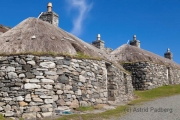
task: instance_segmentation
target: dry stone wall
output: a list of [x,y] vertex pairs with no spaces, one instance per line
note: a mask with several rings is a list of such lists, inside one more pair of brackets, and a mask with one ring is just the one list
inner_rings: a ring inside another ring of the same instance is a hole
[[115,66],[106,64],[107,68],[107,74],[108,78],[107,76],[108,86],[108,100],[112,101],[116,100],[117,102],[130,101],[128,100],[132,99],[133,92],[133,88],[132,84],[131,75],[121,71],[121,70],[116,67]]
[[123,64],[123,66],[126,70],[130,71],[132,75],[132,79],[133,87],[137,90],[145,90],[154,88],[165,85],[172,84],[179,84],[180,82],[180,70],[176,69],[177,68],[172,68],[169,66],[162,65],[154,63],[146,62],[138,62],[134,63],[127,63]]
[[[0,113],[4,114],[7,117],[21,117],[21,116],[25,119],[32,119],[46,117],[54,115],[56,110],[62,110],[60,111],[76,108],[80,106],[91,106],[89,105],[108,103],[111,87],[115,86],[117,87],[112,88],[117,91],[112,93],[115,97],[114,102],[119,101],[129,100],[133,95],[132,91],[131,78],[129,77],[124,78],[124,71],[120,70],[113,65],[108,70],[105,61],[87,60],[83,60],[73,59],[66,57],[41,57],[30,55],[20,55],[18,56],[0,57]],[[111,83],[111,86],[107,85]]]

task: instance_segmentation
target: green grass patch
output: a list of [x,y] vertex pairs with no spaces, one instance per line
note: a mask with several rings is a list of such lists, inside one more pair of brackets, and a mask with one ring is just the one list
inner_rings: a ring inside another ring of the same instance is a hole
[[84,60],[84,58],[88,59],[91,58],[91,57],[87,55],[80,52],[76,52],[78,53],[74,56],[78,58],[83,58]]
[[85,111],[93,111],[94,109],[94,107],[93,106],[83,107],[82,106],[78,108],[75,109],[78,111],[84,112]]
[[[118,106],[117,108],[112,110],[108,110],[104,112],[95,114],[77,114],[64,116],[56,120],[99,120],[112,118],[116,118],[121,116],[125,114],[127,109],[133,105],[138,105],[143,102],[145,102],[156,99],[157,98],[166,97],[174,95],[180,94],[180,85],[167,85],[169,86],[164,86],[150,90],[142,91],[134,91],[134,93],[137,97],[138,98],[130,102],[126,105],[122,106]],[[85,110],[92,108],[86,108],[80,107],[80,109]]]
[[164,86],[150,90],[144,91],[134,91],[135,95],[138,96],[138,99],[134,100],[131,102],[129,103],[132,104],[136,104],[148,101],[153,100],[156,98],[166,97],[178,94],[180,94],[180,85],[167,85],[169,86]]
[[0,116],[0,120],[13,120],[9,118],[5,118],[1,113]]
[[3,115],[1,113],[0,115],[0,120],[4,120],[5,119]]
[[97,61],[104,60],[102,58],[94,57],[84,54],[81,52],[77,52],[77,54],[76,55],[72,55],[68,53],[57,53],[53,52],[49,51],[51,52],[28,52],[14,53],[0,53],[0,56],[12,56],[25,55],[29,55],[42,56],[46,56],[59,57],[57,56],[70,57],[72,60],[73,58],[78,59],[86,59],[95,60],[99,60]]

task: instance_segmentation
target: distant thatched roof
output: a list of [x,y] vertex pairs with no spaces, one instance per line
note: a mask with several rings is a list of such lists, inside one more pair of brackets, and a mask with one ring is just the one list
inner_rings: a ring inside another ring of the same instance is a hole
[[180,65],[174,62],[173,61],[166,58],[164,58],[160,56],[150,52],[137,47],[125,44],[121,46],[112,52],[111,53],[111,59],[122,63],[125,62],[131,62],[146,61],[156,63],[167,65],[169,65],[176,68],[180,68]]
[[23,53],[40,52],[49,53],[47,52],[61,53],[73,55],[77,54],[77,52],[80,52],[93,57],[108,58],[106,54],[102,51],[87,43],[83,41],[69,33],[47,22],[34,18],[28,18],[15,27],[5,33],[1,35],[0,36],[0,53],[9,54],[14,53],[12,54],[19,53]]
[[0,25],[0,33],[4,33],[8,31],[10,28],[3,25]]

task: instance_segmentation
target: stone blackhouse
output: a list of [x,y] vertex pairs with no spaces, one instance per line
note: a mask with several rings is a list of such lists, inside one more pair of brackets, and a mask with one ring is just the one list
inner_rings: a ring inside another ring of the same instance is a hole
[[172,54],[169,50],[164,54],[165,58],[140,48],[140,41],[136,39],[136,35],[133,36],[133,40],[128,44],[121,46],[114,51],[109,48],[105,48],[104,41],[101,40],[100,34],[98,34],[97,39],[90,44],[83,41],[71,34],[58,27],[59,21],[59,15],[52,11],[52,3],[48,3],[47,11],[40,14],[38,18],[28,18],[13,28],[4,33],[3,31],[0,36],[0,112],[6,117],[12,117],[17,118],[21,117],[25,119],[33,119],[47,117],[57,114],[57,111],[67,111],[70,109],[74,109],[80,106],[89,106],[99,104],[106,104],[126,102],[133,99],[133,90],[146,90],[169,84],[180,84],[180,66],[172,60]]

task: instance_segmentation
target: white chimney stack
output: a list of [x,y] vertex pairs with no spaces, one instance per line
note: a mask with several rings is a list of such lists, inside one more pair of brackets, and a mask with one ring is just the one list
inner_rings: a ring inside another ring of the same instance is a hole
[[97,40],[101,40],[101,37],[99,33],[97,36]]
[[52,3],[50,1],[47,6],[47,10],[48,12],[52,12]]
[[136,40],[136,35],[133,35],[133,40]]

